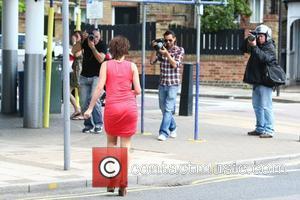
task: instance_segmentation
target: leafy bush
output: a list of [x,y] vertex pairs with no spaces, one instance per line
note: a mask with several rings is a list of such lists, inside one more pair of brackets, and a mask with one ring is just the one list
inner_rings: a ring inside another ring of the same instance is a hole
[[203,32],[215,32],[219,30],[230,29],[234,29],[238,28],[238,24],[234,22],[239,15],[250,16],[251,16],[252,12],[249,6],[246,1],[247,0],[228,0],[228,4],[226,7],[222,6],[205,6],[203,15],[201,18],[201,23]]
[[[19,11],[20,13],[24,13],[25,11],[25,0],[19,0]],[[3,2],[4,1],[0,0],[0,13],[2,13],[2,10]]]

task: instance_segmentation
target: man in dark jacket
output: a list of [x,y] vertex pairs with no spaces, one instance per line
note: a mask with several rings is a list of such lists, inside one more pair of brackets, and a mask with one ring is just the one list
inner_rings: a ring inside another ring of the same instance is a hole
[[273,128],[274,124],[272,102],[272,88],[264,84],[263,79],[263,75],[267,64],[271,64],[276,62],[275,45],[272,39],[272,31],[268,26],[264,25],[260,25],[256,27],[255,32],[251,32],[245,41],[246,43],[244,51],[247,51],[250,55],[246,68],[243,81],[253,85],[252,100],[252,104],[255,112],[256,118],[256,127],[254,131],[248,132],[248,135],[260,136],[260,138],[272,138],[274,134],[274,130]]
[[[105,59],[105,55],[107,50],[107,46],[101,39],[100,33],[98,29],[95,29],[89,34],[86,32],[83,33],[83,39],[82,43],[76,43],[72,49],[73,54],[79,51],[83,50],[83,57],[82,70],[80,76],[80,100],[82,112],[85,112],[87,109],[93,93],[97,86],[101,64]],[[88,133],[101,133],[103,124],[102,114],[100,100],[98,100],[94,108],[92,113],[92,117],[84,120],[84,127],[81,132]]]

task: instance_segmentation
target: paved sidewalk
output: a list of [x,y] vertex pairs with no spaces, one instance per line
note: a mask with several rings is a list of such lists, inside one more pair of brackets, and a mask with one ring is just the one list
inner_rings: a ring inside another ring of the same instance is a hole
[[[222,98],[239,99],[251,99],[252,95],[252,89],[248,88],[246,89],[240,88],[220,87],[214,86],[200,85],[199,90],[199,96],[202,97]],[[273,93],[273,101],[275,102],[296,103],[300,103],[300,85],[298,86],[292,86],[284,88],[280,87],[279,94],[275,90]],[[148,89],[146,92],[151,93],[157,93],[157,90]],[[195,85],[193,91],[194,97],[195,95]],[[179,96],[180,94],[180,90],[178,94]]]
[[[224,88],[209,86],[200,86],[200,96],[207,97],[229,98],[246,99],[251,99],[252,94],[252,90],[251,89],[231,88]],[[273,92],[273,100],[276,102],[296,103],[300,103],[300,84],[299,86],[295,86],[284,88],[280,88],[279,92],[279,96],[277,96],[277,92]]]
[[[269,161],[285,162],[287,160],[300,158],[300,144],[297,140],[300,133],[300,124],[289,128],[291,133],[281,133],[271,140],[260,140],[255,137],[249,137],[243,133],[249,130],[244,127],[244,122],[236,123],[236,127],[228,126],[213,125],[200,120],[201,141],[193,141],[193,116],[187,117],[177,116],[178,130],[178,138],[168,140],[162,143],[156,140],[156,132],[160,122],[161,115],[158,109],[145,112],[145,127],[146,133],[136,135],[133,139],[133,149],[131,166],[129,172],[129,184],[175,184],[180,181],[192,178],[196,174],[191,174],[180,180],[171,174],[154,174],[138,173],[138,169],[147,164],[167,165],[194,164],[210,166],[219,163],[227,163],[238,162],[252,165]],[[63,170],[64,153],[63,138],[63,121],[60,115],[51,115],[50,129],[22,129],[22,117],[0,115],[0,193],[21,192],[32,192],[59,188],[91,187],[91,155],[92,147],[104,147],[106,143],[105,134],[87,134],[81,133],[82,121],[71,121],[71,168],[68,172]],[[202,86],[200,86],[200,96],[220,98],[251,98],[251,90]],[[300,87],[281,90],[280,97],[273,97],[283,102],[292,103],[300,103]]]

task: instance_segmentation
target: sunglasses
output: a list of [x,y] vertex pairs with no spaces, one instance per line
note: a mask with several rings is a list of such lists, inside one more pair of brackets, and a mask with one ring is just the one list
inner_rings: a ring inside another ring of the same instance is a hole
[[165,39],[165,42],[173,42],[173,39]]

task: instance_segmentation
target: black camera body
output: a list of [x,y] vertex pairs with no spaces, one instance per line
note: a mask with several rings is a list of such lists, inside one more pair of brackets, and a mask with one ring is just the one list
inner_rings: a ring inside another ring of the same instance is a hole
[[161,50],[162,48],[162,47],[166,46],[165,39],[161,38],[157,39],[156,39],[152,42],[157,42],[155,43],[157,44],[152,47],[157,51]]
[[255,40],[256,40],[257,36],[256,32],[250,32],[250,34],[247,39],[247,40],[251,42]]
[[95,37],[93,33],[89,33],[88,38],[90,41],[94,41]]

